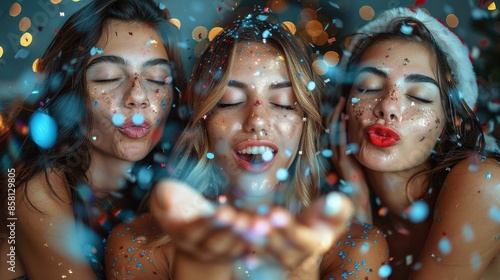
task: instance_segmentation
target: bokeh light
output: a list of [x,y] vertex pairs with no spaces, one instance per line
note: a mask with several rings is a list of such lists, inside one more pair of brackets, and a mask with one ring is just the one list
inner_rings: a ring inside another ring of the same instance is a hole
[[195,41],[199,42],[206,38],[207,38],[208,32],[207,28],[203,26],[198,26],[194,28],[192,32],[192,37]]
[[0,46],[0,59],[3,55],[4,51],[3,52],[3,48],[4,47]]
[[294,23],[289,21],[286,21],[281,24],[286,27],[292,34],[295,34],[297,30],[297,29]]
[[223,31],[223,28],[221,27],[215,27],[211,29],[208,35],[208,39],[211,41],[221,32]]
[[12,4],[9,10],[9,15],[13,17],[15,17],[19,15],[21,13],[22,9],[21,5],[18,3],[16,2]]
[[446,18],[446,22],[448,26],[452,28],[456,28],[459,24],[459,20],[457,16],[454,14],[449,14]]
[[32,68],[33,72],[36,72],[34,73],[38,72],[38,65],[40,61],[40,59],[38,58],[36,59],[35,59],[32,65]]
[[21,36],[20,41],[21,46],[26,47],[30,45],[32,41],[32,35],[28,32],[25,33]]
[[267,2],[267,6],[275,13],[283,13],[288,7],[288,6],[285,0],[270,0]]
[[179,19],[175,18],[171,18],[170,21],[173,25],[174,24],[179,30],[181,27],[181,21]]
[[60,0],[51,0],[49,1],[53,4],[58,4],[62,1]]
[[369,21],[373,19],[375,15],[375,11],[374,10],[371,6],[366,5],[364,6],[363,6],[359,9],[359,13],[360,17],[364,20]]
[[489,11],[492,11],[496,10],[496,4],[497,3],[493,2],[489,4],[487,8]]
[[31,26],[31,21],[28,17],[24,17],[20,20],[19,25],[19,30],[24,32],[24,31],[28,30]]
[[317,75],[323,75],[327,73],[329,68],[326,62],[322,59],[317,59],[312,63],[313,69]]
[[314,37],[319,36],[323,31],[323,26],[320,22],[315,20],[311,20],[306,24],[305,29],[309,36]]
[[337,65],[339,61],[340,57],[340,56],[337,52],[333,51],[327,51],[324,56],[324,60],[328,66],[333,67]]

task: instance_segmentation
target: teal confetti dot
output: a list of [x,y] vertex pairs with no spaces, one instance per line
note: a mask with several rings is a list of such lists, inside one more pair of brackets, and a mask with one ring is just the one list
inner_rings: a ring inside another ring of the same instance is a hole
[[451,244],[448,238],[446,237],[442,237],[438,244],[438,248],[442,254],[447,255],[451,252]]
[[428,204],[423,201],[416,201],[410,206],[408,219],[414,223],[419,223],[425,220],[427,217],[429,213],[429,208]]
[[313,91],[316,87],[316,83],[314,81],[310,81],[307,86],[307,87],[309,91]]
[[215,157],[213,153],[209,152],[206,154],[206,157],[209,159],[214,159],[214,157]]
[[115,126],[122,126],[124,124],[125,118],[122,114],[118,113],[117,113],[112,116],[112,121]]
[[322,151],[322,155],[327,158],[329,158],[333,155],[333,151],[329,149],[326,149]]
[[352,97],[351,101],[353,104],[357,104],[360,100],[360,99],[356,97]]
[[288,170],[284,168],[281,168],[277,170],[276,174],[276,178],[280,181],[285,181],[288,177]]
[[491,179],[491,173],[490,172],[486,172],[486,179],[489,179],[487,180]]
[[390,265],[384,264],[386,265],[382,265],[379,269],[378,272],[379,277],[384,278],[385,278],[389,277],[392,273],[392,267],[391,269]]
[[143,124],[145,119],[143,115],[141,114],[134,114],[132,117],[132,123],[133,121],[134,125],[137,125],[138,126]]
[[94,106],[98,106],[98,101],[95,101],[94,104]]
[[51,148],[55,144],[58,130],[56,121],[49,115],[39,111],[33,113],[28,124],[29,129],[29,133],[32,139],[40,148],[45,149]]

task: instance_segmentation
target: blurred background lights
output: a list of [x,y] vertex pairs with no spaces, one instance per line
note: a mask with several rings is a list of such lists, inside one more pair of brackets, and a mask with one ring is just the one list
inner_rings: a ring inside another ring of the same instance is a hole
[[56,4],[58,4],[62,1],[60,0],[50,0],[51,3]]
[[32,41],[32,35],[28,32],[25,33],[21,36],[20,41],[21,46],[26,47],[30,45]]
[[32,65],[32,69],[34,73],[35,71],[35,74],[38,70],[38,66],[40,59],[38,58],[36,59],[35,59]]
[[373,19],[375,15],[375,11],[374,10],[371,6],[366,5],[364,6],[363,6],[359,9],[359,13],[360,17],[364,20],[369,21]]
[[283,13],[288,7],[288,6],[285,0],[269,0],[267,3],[267,5],[273,12],[278,13]]
[[21,12],[22,9],[20,4],[16,2],[12,4],[9,11],[9,15],[13,17],[14,17],[18,16]]
[[324,56],[324,60],[328,66],[332,67],[337,65],[339,61],[340,57],[338,53],[334,51],[327,51]]
[[28,17],[24,17],[20,20],[19,25],[19,30],[24,32],[24,31],[28,30],[31,26],[31,21]]
[[317,59],[312,63],[313,69],[317,75],[323,75],[327,73],[329,68],[326,62],[322,59]]
[[492,11],[496,10],[496,4],[497,3],[493,2],[489,4],[487,8],[489,11]]
[[458,17],[454,14],[449,14],[448,16],[447,14],[446,21],[447,25],[452,28],[456,28],[458,26],[459,22],[459,21]]
[[309,36],[314,37],[319,36],[323,31],[323,26],[320,22],[315,20],[311,20],[306,24],[305,29],[306,31]]
[[175,18],[171,18],[170,21],[173,25],[174,24],[179,30],[181,27],[181,23],[179,19]]
[[3,55],[3,51],[4,53],[3,48],[3,47],[0,46],[0,59]]
[[207,28],[203,26],[198,26],[194,28],[192,32],[192,37],[195,41],[199,42],[204,39],[207,38],[208,32]]
[[293,23],[289,21],[286,21],[281,24],[286,27],[292,34],[295,34],[297,30],[297,29],[294,23]]
[[208,35],[208,39],[211,41],[221,32],[223,31],[223,28],[221,27],[215,27],[211,29]]

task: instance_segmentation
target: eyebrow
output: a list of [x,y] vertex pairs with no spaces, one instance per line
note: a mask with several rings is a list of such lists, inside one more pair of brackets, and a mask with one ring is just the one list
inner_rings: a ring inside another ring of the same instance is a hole
[[[106,55],[108,56],[101,56],[93,60],[88,64],[87,68],[90,68],[97,64],[104,63],[108,63],[117,64],[123,66],[129,65],[128,64],[122,57],[118,56],[110,55]],[[142,68],[151,67],[149,66],[163,65],[170,66],[170,61],[167,60],[162,58],[156,58],[148,60],[147,61],[143,63]]]
[[[280,82],[272,83],[270,86],[271,89],[278,89],[290,87],[292,86],[292,83],[288,81],[284,81],[286,82]],[[242,89],[247,89],[248,87],[248,85],[246,83],[234,80],[230,80],[228,84],[228,86],[237,88]]]
[[[420,83],[430,83],[436,85],[438,88],[439,86],[436,80],[428,76],[420,74],[410,74],[405,77],[405,82]],[[388,78],[388,74],[382,70],[375,67],[365,67],[358,71],[357,75],[361,74],[362,73],[370,73],[379,76],[383,78]]]
[[405,80],[406,82],[421,83],[430,83],[436,85],[438,88],[439,86],[436,80],[428,76],[427,76],[420,74],[411,74],[407,76],[406,75]]

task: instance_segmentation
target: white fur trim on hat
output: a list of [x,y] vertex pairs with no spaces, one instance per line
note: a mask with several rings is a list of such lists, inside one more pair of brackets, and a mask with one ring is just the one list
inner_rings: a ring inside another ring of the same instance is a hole
[[[438,45],[445,55],[449,64],[459,95],[472,110],[477,100],[478,94],[478,90],[475,73],[470,59],[467,46],[463,44],[459,37],[451,31],[439,21],[429,15],[421,9],[412,10],[408,8],[401,8],[401,7],[385,11],[376,19],[370,22],[357,31],[358,33],[367,34],[373,34],[377,33],[388,32],[388,28],[394,19],[405,17],[412,17],[423,23],[431,33]],[[361,38],[358,36],[354,36],[350,43],[347,51],[351,52]],[[349,53],[343,57],[343,64],[347,64]]]

